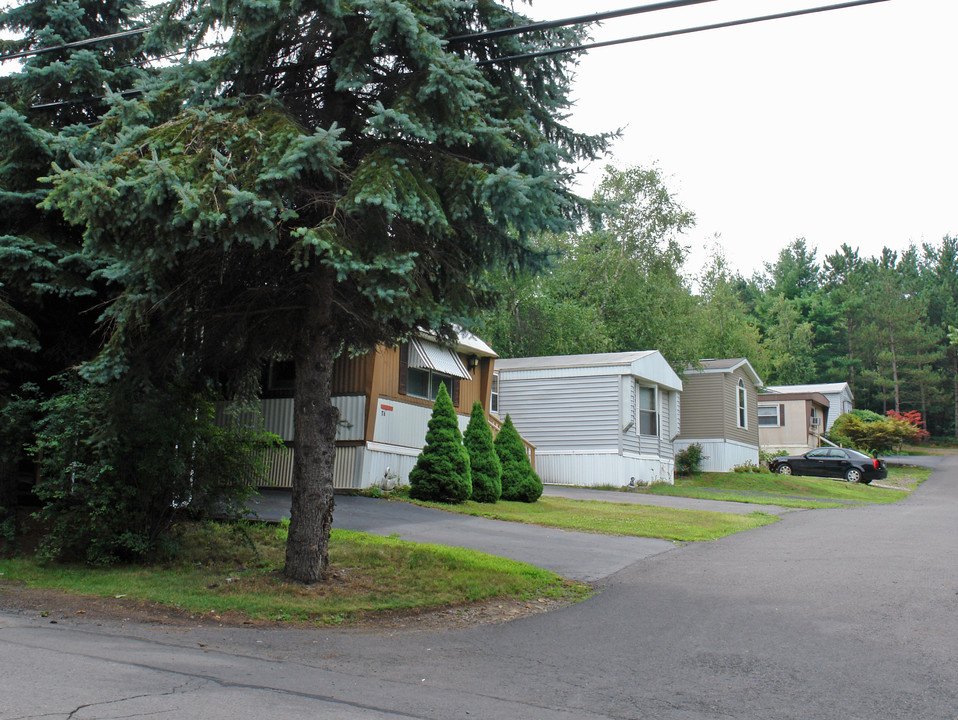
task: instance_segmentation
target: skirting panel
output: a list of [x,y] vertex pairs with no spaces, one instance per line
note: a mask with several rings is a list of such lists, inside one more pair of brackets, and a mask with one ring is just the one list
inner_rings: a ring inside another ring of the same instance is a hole
[[674,465],[672,460],[647,457],[631,457],[614,454],[601,454],[591,455],[590,454],[537,454],[536,470],[545,484],[587,486],[585,487],[605,486],[624,487],[634,480],[635,484],[645,485],[662,482],[670,484],[674,484]]

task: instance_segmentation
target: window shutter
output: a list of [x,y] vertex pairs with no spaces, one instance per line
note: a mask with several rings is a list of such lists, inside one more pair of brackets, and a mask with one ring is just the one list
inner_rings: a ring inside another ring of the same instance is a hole
[[452,379],[452,402],[454,407],[458,408],[460,403],[460,390],[461,380],[457,378]]
[[409,347],[408,343],[403,343],[400,345],[399,356],[399,383],[398,392],[403,395],[407,394],[408,361],[409,353]]
[[785,423],[785,408],[784,404],[779,404],[779,416],[780,426],[784,427]]

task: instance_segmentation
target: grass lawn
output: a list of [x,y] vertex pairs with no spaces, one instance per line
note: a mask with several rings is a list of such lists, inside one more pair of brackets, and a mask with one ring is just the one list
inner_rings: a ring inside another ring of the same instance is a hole
[[412,543],[355,532],[333,530],[330,549],[332,572],[328,583],[309,586],[285,581],[280,572],[283,565],[285,541],[277,527],[258,524],[193,523],[184,525],[175,561],[147,565],[95,568],[79,565],[41,564],[29,558],[0,559],[0,599],[6,582],[103,598],[126,598],[154,603],[208,618],[301,621],[318,624],[340,624],[382,613],[432,608],[498,598],[525,598],[571,601],[589,596],[589,587],[564,580],[551,572],[526,564],[465,549]]
[[829,508],[860,504],[895,502],[906,496],[910,489],[926,479],[931,471],[926,468],[889,466],[889,479],[880,483],[898,487],[903,489],[893,489],[824,478],[782,476],[769,473],[725,473],[703,472],[687,478],[677,477],[674,485],[656,485],[635,492],[762,504],[799,508]]
[[705,541],[775,522],[777,518],[769,514],[758,512],[746,515],[666,508],[633,504],[598,501],[583,501],[544,496],[534,503],[500,501],[494,504],[477,503],[470,501],[458,505],[413,501],[421,505],[476,516],[593,533],[660,538],[678,541]]

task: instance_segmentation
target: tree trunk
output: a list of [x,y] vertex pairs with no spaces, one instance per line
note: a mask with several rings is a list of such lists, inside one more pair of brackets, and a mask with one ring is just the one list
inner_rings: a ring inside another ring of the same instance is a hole
[[18,508],[18,468],[16,462],[0,460],[0,547],[3,546],[5,532],[17,533]]
[[894,334],[891,328],[889,328],[892,370],[894,393],[894,409],[896,413],[900,413],[900,385],[899,381],[895,341]]
[[289,531],[286,548],[286,575],[291,579],[306,583],[320,582],[329,568],[328,548],[334,503],[333,476],[336,431],[339,419],[339,410],[331,403],[331,380],[336,348],[326,329],[327,314],[319,308],[328,306],[329,298],[319,291],[314,312],[309,314],[304,332],[305,341],[295,356],[294,407],[294,451],[292,500]]
[[955,438],[958,439],[958,350],[953,350],[952,354],[953,364],[953,376],[954,406]]

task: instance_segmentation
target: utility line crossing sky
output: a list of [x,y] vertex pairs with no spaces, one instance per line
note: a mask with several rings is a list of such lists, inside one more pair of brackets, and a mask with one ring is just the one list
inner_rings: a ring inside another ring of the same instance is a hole
[[[609,160],[620,166],[657,164],[681,202],[698,215],[697,227],[685,236],[692,249],[686,270],[694,275],[706,261],[716,233],[732,268],[748,276],[776,259],[780,250],[799,236],[818,249],[819,260],[846,242],[866,256],[879,254],[883,246],[902,251],[910,243],[938,243],[944,234],[958,234],[958,101],[954,39],[958,26],[958,3],[953,0],[894,0],[801,17],[592,50],[580,58],[574,93],[577,103],[570,123],[578,130],[593,132],[623,128]],[[607,40],[823,5],[825,0],[720,0],[700,5],[607,21],[592,32],[594,40]],[[538,21],[575,16],[585,12],[579,0],[536,0],[522,11]],[[628,0],[593,0],[586,12],[603,12],[637,4]],[[605,162],[588,168],[578,189],[591,195]]]

